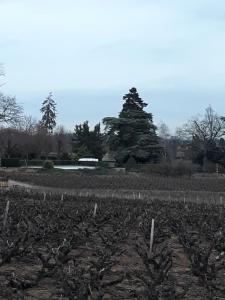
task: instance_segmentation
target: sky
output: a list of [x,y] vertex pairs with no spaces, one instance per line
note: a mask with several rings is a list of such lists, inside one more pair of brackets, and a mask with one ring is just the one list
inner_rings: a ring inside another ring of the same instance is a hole
[[173,131],[193,116],[200,114],[210,105],[221,115],[225,115],[225,1],[220,0],[64,0],[0,0],[0,61],[4,67],[5,77],[0,77],[0,82],[5,84],[1,87],[1,92],[12,96],[16,95],[18,102],[23,105],[25,113],[39,119],[41,104],[51,91],[58,108],[57,122],[72,130],[75,124],[88,120],[93,125],[108,116],[117,116],[122,107],[123,102],[122,97],[133,85],[137,88],[141,97],[149,104],[147,110],[153,113],[155,123],[165,122]]

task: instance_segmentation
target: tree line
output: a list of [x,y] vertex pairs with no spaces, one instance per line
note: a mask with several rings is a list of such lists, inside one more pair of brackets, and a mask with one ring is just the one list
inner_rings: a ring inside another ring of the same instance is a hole
[[101,160],[106,153],[110,153],[114,158],[118,165],[123,165],[128,163],[137,164],[168,162],[175,160],[188,160],[201,166],[207,161],[225,166],[225,117],[221,116],[214,111],[212,107],[206,108],[204,116],[200,118],[193,118],[181,127],[177,129],[176,135],[171,136],[166,124],[161,124],[158,128],[154,123],[152,113],[147,112],[146,108],[148,104],[143,101],[139,95],[137,89],[133,87],[124,95],[122,109],[117,117],[105,117],[102,122],[105,130],[101,130],[100,123],[95,125],[93,129],[90,128],[88,120],[80,124],[75,124],[74,131],[68,131],[61,125],[57,125],[57,105],[53,98],[52,92],[47,96],[40,107],[41,117],[39,121],[35,120],[32,116],[25,116],[22,106],[18,104],[17,99],[0,93],[0,156],[9,158],[34,159],[42,159],[51,158],[63,160],[76,160],[82,157],[94,157]]

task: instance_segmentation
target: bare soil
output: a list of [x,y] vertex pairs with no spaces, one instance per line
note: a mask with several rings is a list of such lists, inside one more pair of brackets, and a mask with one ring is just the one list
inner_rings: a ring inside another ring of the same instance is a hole
[[[219,207],[202,204],[172,202],[155,200],[146,202],[121,200],[75,197],[64,195],[64,200],[60,196],[47,194],[44,200],[42,194],[20,190],[0,192],[0,299],[124,299],[186,299],[225,299],[225,231],[224,227],[225,211],[223,206]],[[152,217],[155,219],[155,225],[153,252],[149,257],[149,243]],[[10,201],[10,207],[6,229],[3,225],[6,201]],[[97,214],[93,214],[94,208],[97,203]]]

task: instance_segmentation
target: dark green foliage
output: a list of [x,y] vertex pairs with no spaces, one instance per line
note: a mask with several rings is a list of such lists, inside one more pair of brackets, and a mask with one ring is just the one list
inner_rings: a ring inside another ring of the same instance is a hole
[[52,98],[52,93],[49,93],[49,95],[43,103],[42,105],[41,112],[43,114],[41,122],[42,126],[46,129],[48,133],[52,133],[56,125],[56,104],[54,100]]
[[33,159],[31,160],[20,160],[21,165],[26,166],[43,166],[43,160],[37,159]]
[[91,131],[89,126],[88,121],[87,121],[82,124],[76,125],[74,130],[73,141],[73,151],[76,155],[78,159],[82,157],[92,157],[100,159],[98,160],[102,159],[103,153],[102,140],[103,142],[103,136],[100,129],[100,124],[95,125],[94,129],[92,130]]
[[225,166],[225,141],[222,137],[219,142],[219,147],[220,151],[219,156],[219,162],[224,168]]
[[199,165],[203,166],[204,163],[204,159],[206,154],[205,148],[202,141],[196,136],[193,136],[191,147],[192,145],[192,148],[191,155],[193,163],[199,164]]
[[122,98],[125,102],[118,118],[105,118],[102,122],[106,125],[106,129],[108,136],[108,142],[111,151],[114,151],[117,162],[121,163],[125,163],[132,158],[138,163],[152,162],[156,162],[160,160],[161,149],[158,142],[158,138],[156,134],[156,127],[153,123],[152,114],[144,111],[143,108],[147,106],[139,96],[137,92],[136,88],[132,88],[129,93]]
[[18,158],[2,158],[1,161],[1,167],[20,167],[20,159]]
[[213,140],[202,141],[197,137],[199,136],[194,136],[192,142],[192,158],[193,162],[203,166],[205,160],[206,160],[213,163],[218,163],[222,165],[224,165],[225,150],[224,139],[221,138],[219,141],[211,141]]
[[211,142],[213,143],[208,143],[207,147],[206,158],[212,162],[215,163],[219,163],[223,158],[225,154],[225,150],[224,146],[220,145],[215,142]]

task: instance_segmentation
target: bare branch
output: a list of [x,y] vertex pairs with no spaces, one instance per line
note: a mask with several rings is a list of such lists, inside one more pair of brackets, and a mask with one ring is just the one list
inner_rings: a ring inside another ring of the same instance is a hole
[[16,102],[16,98],[15,97],[5,96],[1,93],[0,94],[0,123],[14,126],[20,122],[22,115],[23,110],[21,106]]
[[38,121],[34,118],[31,116],[27,116],[25,115],[21,117],[20,121],[17,125],[16,128],[20,131],[22,131],[30,134],[34,134],[36,132],[36,128]]
[[182,131],[184,136],[189,136],[190,138],[194,136],[198,137],[201,140],[205,143],[208,142],[214,142],[219,139],[225,136],[225,118],[219,116],[212,108],[213,107],[209,107],[205,110],[205,114],[204,117],[200,118],[195,118],[191,120],[180,129],[179,130],[180,134]]

